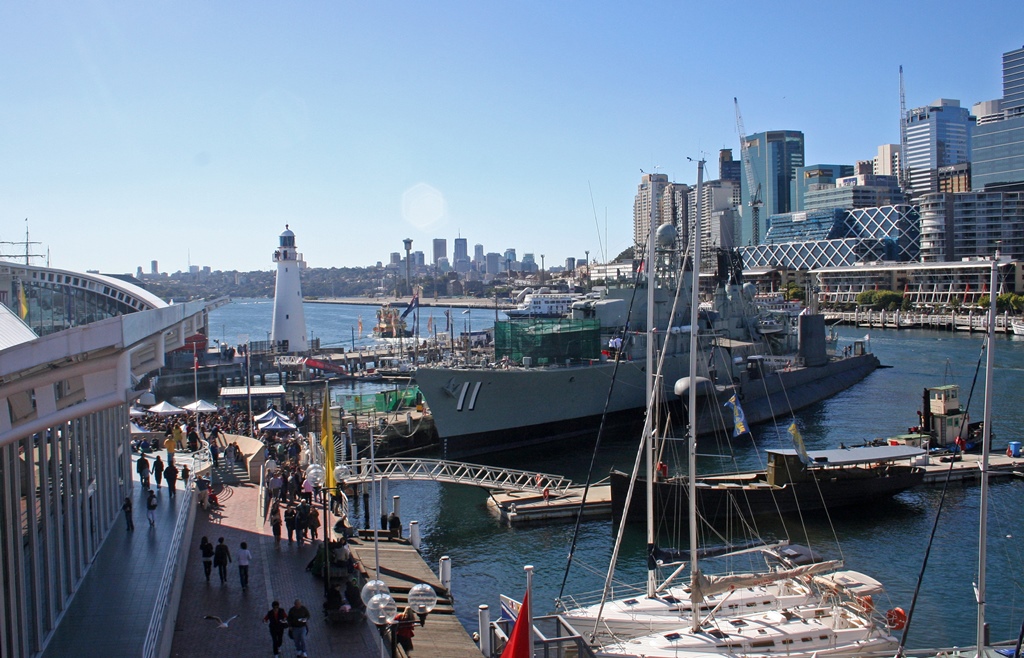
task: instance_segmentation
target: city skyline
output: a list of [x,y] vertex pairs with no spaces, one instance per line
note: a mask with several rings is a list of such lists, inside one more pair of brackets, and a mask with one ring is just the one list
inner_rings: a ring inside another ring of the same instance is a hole
[[[899,142],[898,66],[904,65],[908,108],[923,107],[938,98],[957,99],[965,107],[1002,96],[1000,55],[1024,44],[1018,28],[1024,7],[1007,3],[940,4],[927,11],[879,2],[863,2],[854,12],[801,4],[716,6],[692,12],[679,7],[528,4],[508,9],[448,2],[404,9],[312,3],[297,12],[293,7],[238,3],[116,6],[99,2],[86,5],[9,5],[2,10],[0,49],[9,65],[0,72],[4,154],[0,178],[0,242],[22,241],[28,217],[34,253],[49,253],[52,267],[130,273],[156,259],[163,271],[187,271],[189,264],[244,271],[273,269],[273,249],[285,223],[294,229],[309,267],[369,266],[402,249],[402,239],[413,238],[415,249],[429,254],[432,238],[464,236],[489,251],[546,254],[549,266],[589,252],[592,259],[610,260],[633,242],[633,204],[641,169],[692,185],[700,155],[713,167],[720,147],[740,151],[731,98],[739,97],[748,134],[791,129],[805,134],[805,162],[851,164],[874,156],[879,145]],[[764,39],[731,27],[757,25],[761,35],[801,35],[785,44],[785,62],[765,66]],[[842,24],[846,46],[825,26]],[[3,244],[5,254],[24,250]]]

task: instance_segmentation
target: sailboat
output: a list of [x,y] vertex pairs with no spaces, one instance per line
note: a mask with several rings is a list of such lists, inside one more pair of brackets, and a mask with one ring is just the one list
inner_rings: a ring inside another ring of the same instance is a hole
[[[644,430],[643,453],[646,464],[647,538],[649,558],[646,592],[631,598],[565,607],[562,615],[593,643],[598,655],[655,658],[662,656],[758,656],[772,654],[792,656],[850,656],[893,649],[898,642],[874,613],[872,596],[881,592],[881,584],[857,572],[839,571],[841,562],[815,559],[809,550],[802,561],[795,558],[802,552],[793,547],[742,549],[777,558],[768,571],[719,575],[706,574],[701,571],[696,504],[689,504],[689,554],[690,584],[671,586],[670,581],[681,573],[683,565],[663,585],[657,582],[653,496],[655,414],[649,407]],[[699,316],[698,255],[693,262],[691,282],[689,373],[698,373]],[[697,385],[689,389],[688,457],[690,473],[696,473]],[[654,407],[656,390],[654,355],[656,332],[652,331],[648,341],[648,397]],[[655,268],[652,245],[668,242],[665,235],[656,235],[652,226],[648,252],[648,295],[653,294]],[[703,162],[698,164],[697,218],[701,216],[701,187]],[[694,229],[693,254],[701,254],[699,223]],[[653,304],[648,304],[648,327],[653,327]],[[695,479],[691,478],[689,501],[695,501]],[[610,590],[611,570],[605,584],[605,597]],[[619,532],[620,539],[626,525],[623,520]],[[618,549],[618,540],[612,558],[614,564]],[[639,471],[640,453],[633,472]]]

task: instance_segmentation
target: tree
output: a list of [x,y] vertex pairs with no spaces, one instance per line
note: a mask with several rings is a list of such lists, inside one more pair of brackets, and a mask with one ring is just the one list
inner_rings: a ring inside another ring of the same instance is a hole
[[635,249],[632,245],[624,250],[616,257],[615,261],[632,260],[635,256]]

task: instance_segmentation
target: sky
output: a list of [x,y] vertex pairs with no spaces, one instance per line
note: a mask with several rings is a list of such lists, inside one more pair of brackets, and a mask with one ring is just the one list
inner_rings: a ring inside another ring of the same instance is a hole
[[[709,161],[706,179],[716,177],[719,148],[739,149],[733,98],[738,97],[747,131],[802,130],[807,163],[849,163],[873,157],[879,144],[899,142],[899,65],[904,65],[907,108],[950,97],[966,105],[1002,97],[1001,54],[1024,45],[1024,3],[1011,1],[904,3],[870,0],[855,3],[803,2],[414,2],[64,1],[0,2],[0,242],[24,242],[27,223],[34,253],[48,255],[51,267],[129,274],[157,259],[161,271],[187,270],[190,264],[222,270],[270,270],[279,235],[288,223],[309,267],[360,267],[387,260],[409,237],[430,263],[432,239],[464,237],[490,251],[544,254],[548,268],[589,251],[592,259],[608,260],[632,244],[632,203],[642,171],[666,173],[672,181],[695,184],[697,158]],[[0,244],[0,254],[24,254],[24,245]]]

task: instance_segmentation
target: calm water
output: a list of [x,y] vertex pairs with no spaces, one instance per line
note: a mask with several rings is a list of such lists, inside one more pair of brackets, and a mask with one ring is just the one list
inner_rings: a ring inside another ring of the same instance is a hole
[[[535,565],[535,599],[540,610],[549,612],[563,577],[572,531],[570,523],[510,529],[501,525],[485,511],[486,492],[466,486],[391,482],[389,494],[402,496],[402,521],[418,520],[422,529],[425,557],[435,564],[442,555],[451,556],[457,613],[468,629],[475,629],[477,605],[487,603],[496,617],[499,593],[520,597],[525,586],[522,565]],[[880,369],[851,390],[799,413],[796,418],[809,449],[830,448],[903,432],[916,423],[922,388],[947,383],[959,383],[965,402],[981,351],[982,336],[913,330],[899,331],[872,331],[870,347],[890,369]],[[890,601],[876,601],[877,607],[909,606],[941,492],[939,488],[923,488],[902,494],[883,505],[846,512],[828,519],[809,519],[805,528],[789,527],[792,540],[808,542],[827,557],[843,557],[848,568],[863,571],[885,584]],[[972,590],[977,565],[978,486],[951,485],[912,627],[909,647],[972,644],[976,614]],[[1024,592],[1021,588],[1024,480],[994,479],[990,499],[987,615],[994,639],[1015,638],[1024,616]],[[1024,340],[1000,336],[996,342],[994,429],[996,450],[1024,435]],[[598,590],[602,577],[587,569],[604,570],[611,552],[613,530],[610,520],[584,523],[567,592]],[[262,340],[270,327],[272,303],[267,300],[239,300],[210,314],[211,337],[236,342],[241,334]],[[352,331],[361,315],[366,333],[370,333],[375,307],[305,304],[307,330],[325,344],[350,344]],[[545,447],[488,457],[488,463],[563,474],[580,481],[586,477],[590,450]],[[788,421],[754,428],[755,438],[737,442],[733,449],[740,463],[756,463],[765,448],[789,445]],[[618,575],[623,581],[640,582],[644,572],[644,539],[641,527],[631,529],[620,558]],[[630,469],[636,449],[634,437],[611,437],[600,454],[596,477],[603,477],[611,466]],[[455,308],[451,316],[479,330],[493,325],[493,312],[474,311],[470,316]],[[980,376],[971,409],[974,419],[982,418],[982,380]],[[863,338],[864,329],[844,328],[842,339]],[[700,468],[713,467],[723,460],[705,456]],[[782,536],[784,528],[761,528],[769,536]],[[720,446],[701,446],[702,454],[724,451]],[[441,310],[434,310],[434,323],[445,321]],[[429,309],[420,318],[425,325]]]

